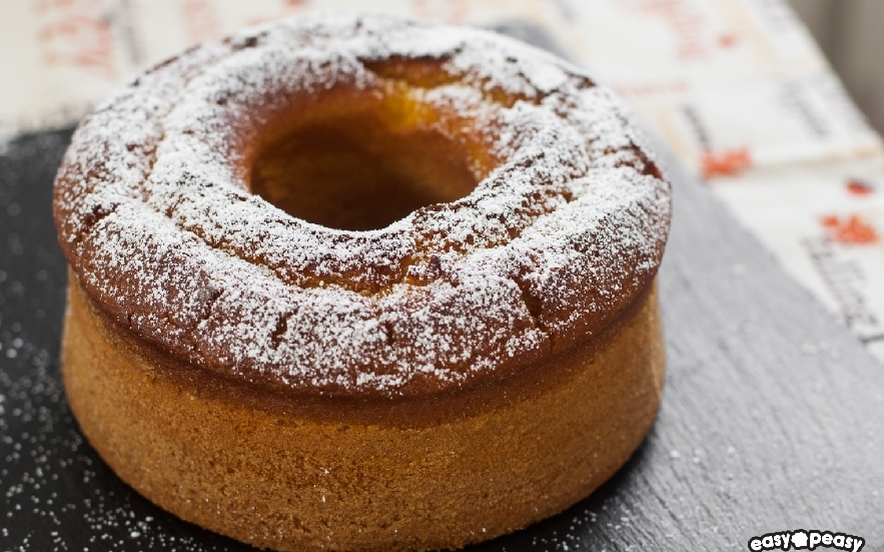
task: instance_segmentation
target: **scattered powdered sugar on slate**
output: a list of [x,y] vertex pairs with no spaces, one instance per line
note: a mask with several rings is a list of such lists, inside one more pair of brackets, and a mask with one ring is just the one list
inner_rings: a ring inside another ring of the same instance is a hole
[[[190,52],[140,77],[83,123],[65,160],[55,198],[66,254],[84,286],[117,320],[149,339],[209,369],[319,393],[393,395],[463,384],[525,358],[560,350],[601,329],[643,291],[658,266],[668,230],[668,185],[660,179],[621,103],[568,63],[509,39],[476,30],[422,26],[379,15],[357,18],[321,16],[264,27]],[[452,111],[475,122],[496,159],[502,159],[468,196],[450,203],[426,206],[383,229],[365,232],[334,230],[296,219],[249,192],[242,143],[298,94],[320,95],[339,86],[381,95],[394,77],[374,69],[390,58],[436,60],[447,81],[432,89],[414,85],[409,92],[416,103]]]
[[6,355],[11,361],[0,364],[0,550],[12,552],[31,552],[165,550],[188,552],[232,551],[253,549],[184,522],[152,505],[121,482],[88,445],[77,428],[64,397],[57,364],[57,354],[23,339],[0,324],[0,354],[16,351]]

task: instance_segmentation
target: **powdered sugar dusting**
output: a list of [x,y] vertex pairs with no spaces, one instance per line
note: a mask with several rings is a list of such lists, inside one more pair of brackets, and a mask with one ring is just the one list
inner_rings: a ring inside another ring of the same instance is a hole
[[[527,360],[558,351],[601,330],[643,291],[657,270],[668,230],[669,194],[619,101],[566,62],[512,40],[478,30],[418,25],[383,16],[351,17],[320,16],[268,26],[190,52],[145,75],[103,106],[79,128],[56,183],[56,214],[64,252],[86,290],[121,323],[150,340],[205,368],[304,392],[395,395],[447,389],[520,368]],[[290,216],[249,191],[243,140],[299,95],[319,96],[340,86],[381,95],[397,77],[403,79],[414,102],[473,121],[498,162],[467,197],[451,203],[427,206],[379,231],[357,232],[325,228]],[[446,81],[430,88],[374,69],[388,59],[435,60]]]

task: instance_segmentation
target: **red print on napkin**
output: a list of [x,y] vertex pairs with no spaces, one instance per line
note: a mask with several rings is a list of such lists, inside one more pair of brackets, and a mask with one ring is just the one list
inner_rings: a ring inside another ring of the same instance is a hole
[[720,46],[724,48],[729,48],[735,45],[737,39],[736,35],[728,33],[729,34],[724,34],[719,36],[718,41]]
[[862,196],[870,195],[875,191],[873,186],[869,184],[859,180],[851,180],[846,183],[846,189],[851,195]]
[[879,238],[874,227],[861,219],[859,215],[855,214],[842,217],[835,215],[829,215],[821,217],[820,221],[830,239],[838,243],[854,245],[866,245],[878,242]]
[[706,151],[701,161],[701,169],[703,177],[706,179],[717,176],[734,176],[751,167],[752,163],[748,148],[740,148],[742,149],[730,150],[719,153],[715,153],[711,151]]
[[110,22],[104,14],[101,3],[81,0],[69,0],[64,2],[52,2],[46,1],[34,3],[33,7],[38,19],[37,39],[40,50],[42,63],[47,67],[64,66],[82,69],[113,82],[118,74],[113,52],[113,30]]

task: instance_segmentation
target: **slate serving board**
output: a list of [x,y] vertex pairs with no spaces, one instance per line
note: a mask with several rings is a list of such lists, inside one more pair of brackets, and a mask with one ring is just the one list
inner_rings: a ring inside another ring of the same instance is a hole
[[[815,529],[852,534],[866,539],[865,551],[884,550],[884,368],[867,354],[857,340],[782,271],[773,258],[748,234],[704,187],[666,156],[674,191],[675,219],[659,279],[669,366],[663,403],[656,426],[630,462],[598,492],[560,515],[518,533],[469,549],[475,551],[747,550],[749,538],[778,530]],[[0,147],[0,551],[101,550],[239,551],[252,549],[179,520],[142,499],[112,474],[82,437],[66,403],[59,376],[58,351],[64,303],[65,262],[57,246],[50,208],[52,180],[70,135],[70,130],[25,136]]]

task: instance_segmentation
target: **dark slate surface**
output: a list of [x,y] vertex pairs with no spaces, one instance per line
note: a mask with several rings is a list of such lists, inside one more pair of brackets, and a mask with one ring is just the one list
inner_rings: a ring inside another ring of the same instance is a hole
[[[864,550],[884,550],[884,368],[867,355],[859,343],[781,270],[775,261],[700,184],[671,162],[676,217],[660,278],[668,357],[668,371],[663,406],[654,429],[631,461],[597,493],[562,514],[519,533],[471,549],[490,552],[560,550],[627,551],[746,550],[750,537],[782,530],[815,529],[854,534],[867,540]],[[68,130],[23,137],[0,147],[0,551],[147,550],[237,551],[249,548],[173,518],[131,491],[111,473],[81,436],[66,404],[58,373],[58,349],[64,303],[65,264],[56,244],[50,209],[51,181],[70,134]]]

